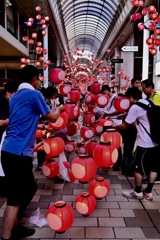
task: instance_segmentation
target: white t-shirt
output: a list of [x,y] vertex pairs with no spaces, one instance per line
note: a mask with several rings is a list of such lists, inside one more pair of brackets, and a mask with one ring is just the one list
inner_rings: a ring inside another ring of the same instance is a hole
[[[104,108],[104,113],[110,114],[111,113],[115,112],[116,110],[114,107],[114,103],[113,105],[114,99],[117,95],[118,94],[113,94],[111,98],[109,98],[109,102],[108,103]],[[120,125],[122,122],[122,120],[116,119],[117,115],[113,116],[109,116],[109,118],[113,120],[115,126],[118,125]]]
[[[154,147],[158,145],[152,141],[148,134],[145,130],[146,129],[150,134],[150,126],[149,121],[147,115],[147,111],[141,107],[135,104],[133,105],[132,105],[125,119],[125,123],[126,122],[129,124],[133,124],[134,122],[136,123],[136,127],[138,132],[137,145],[141,147],[148,148]],[[147,105],[148,105],[148,101],[144,99],[141,99],[137,102],[141,102]],[[140,123],[138,125],[137,119]],[[142,125],[140,124],[141,122],[142,124]],[[144,125],[145,129],[143,127]]]

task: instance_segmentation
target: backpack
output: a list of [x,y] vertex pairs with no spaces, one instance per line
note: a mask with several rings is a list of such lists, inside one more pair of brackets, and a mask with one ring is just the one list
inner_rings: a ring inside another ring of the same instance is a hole
[[150,137],[152,140],[154,142],[160,145],[160,106],[155,105],[151,100],[147,99],[147,101],[150,103],[147,105],[145,104],[140,102],[136,102],[136,106],[137,105],[141,107],[147,111],[147,113],[150,125],[150,134],[139,120],[138,122],[140,125],[141,123],[141,125]]

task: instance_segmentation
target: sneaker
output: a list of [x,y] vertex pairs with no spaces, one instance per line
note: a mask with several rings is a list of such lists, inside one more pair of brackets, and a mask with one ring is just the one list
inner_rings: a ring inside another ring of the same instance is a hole
[[144,191],[143,190],[143,195],[146,200],[153,201],[153,198],[152,193],[147,193]]
[[153,183],[157,184],[160,183],[160,179],[156,178],[155,182]]
[[31,236],[35,233],[35,229],[22,226],[23,225],[18,225],[14,227],[12,232],[12,236],[15,238],[16,236],[18,240],[18,238],[23,238]]
[[142,192],[138,193],[133,189],[130,190],[126,191],[125,190],[122,194],[123,196],[127,198],[135,199],[139,199],[139,200],[143,199],[143,193]]

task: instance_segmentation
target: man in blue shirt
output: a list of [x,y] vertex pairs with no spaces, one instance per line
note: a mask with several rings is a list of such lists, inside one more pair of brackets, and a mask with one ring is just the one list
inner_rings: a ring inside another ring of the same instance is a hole
[[42,115],[51,122],[55,122],[57,119],[60,113],[64,111],[64,106],[59,106],[53,114],[45,102],[43,95],[37,90],[39,85],[39,72],[37,68],[31,65],[28,65],[20,70],[20,77],[21,83],[19,86],[18,90],[11,99],[9,105],[10,112],[8,125],[5,138],[2,147],[1,156],[2,166],[6,177],[7,193],[7,205],[5,211],[4,211],[1,240],[8,239],[12,240],[33,235],[35,230],[31,228],[27,228],[17,225],[19,211],[28,205],[33,197],[37,189],[32,170],[32,159],[34,148],[36,130],[40,115]]

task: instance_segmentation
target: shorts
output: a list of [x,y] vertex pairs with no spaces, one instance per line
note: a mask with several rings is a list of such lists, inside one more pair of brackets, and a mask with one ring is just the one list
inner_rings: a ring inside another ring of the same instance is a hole
[[27,207],[34,195],[37,190],[37,185],[34,180],[33,171],[32,157],[20,155],[13,154],[2,150],[1,155],[1,160],[3,169],[5,174],[6,182],[7,205],[13,206],[20,205],[24,207]]
[[137,147],[135,153],[133,164],[134,171],[139,173],[142,175],[146,175],[147,177],[149,173],[152,172],[158,172],[160,168],[160,147],[158,146],[151,148],[145,148],[138,146]]

